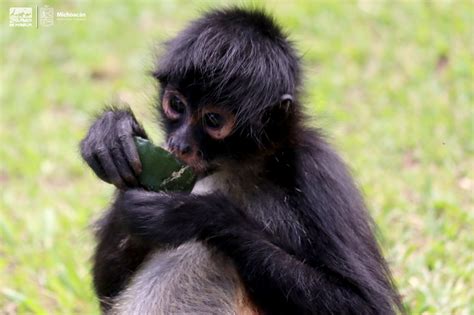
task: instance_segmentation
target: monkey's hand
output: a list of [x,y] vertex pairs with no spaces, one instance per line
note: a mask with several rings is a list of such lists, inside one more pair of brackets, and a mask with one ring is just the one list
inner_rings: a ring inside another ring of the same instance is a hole
[[141,171],[141,164],[135,143],[132,137],[137,136],[148,138],[144,130],[137,121],[130,109],[114,109],[112,108],[105,111],[92,125],[86,137],[82,141],[80,146],[82,157],[93,170],[99,178],[120,188],[131,187],[139,186],[137,178]]
[[225,197],[218,194],[203,196],[199,196],[182,193],[160,193],[137,189],[120,191],[117,199],[123,212],[124,220],[131,234],[151,245],[179,245],[191,239],[206,239],[226,227],[231,227],[244,220],[243,216],[236,208],[232,207]]

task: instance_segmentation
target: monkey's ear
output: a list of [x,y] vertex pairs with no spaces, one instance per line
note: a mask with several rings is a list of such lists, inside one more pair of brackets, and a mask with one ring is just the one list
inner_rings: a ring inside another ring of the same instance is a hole
[[291,112],[290,111],[290,109],[293,103],[293,99],[292,95],[288,94],[283,94],[280,100],[279,106],[280,109],[287,113]]
[[271,124],[278,125],[288,117],[291,112],[291,107],[293,104],[293,97],[289,94],[284,94],[280,99],[279,103],[270,108],[262,117],[262,123],[266,125],[270,123]]

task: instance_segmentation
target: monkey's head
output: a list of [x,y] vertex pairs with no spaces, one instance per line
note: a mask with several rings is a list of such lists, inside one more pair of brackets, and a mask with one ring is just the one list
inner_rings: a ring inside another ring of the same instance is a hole
[[294,131],[300,112],[296,101],[300,78],[299,62],[295,51],[281,30],[270,17],[261,11],[235,8],[210,12],[193,22],[183,31],[165,45],[166,51],[159,60],[154,75],[160,82],[160,105],[161,119],[169,149],[198,172],[208,171],[230,161],[239,163],[270,154],[277,147],[284,144]]

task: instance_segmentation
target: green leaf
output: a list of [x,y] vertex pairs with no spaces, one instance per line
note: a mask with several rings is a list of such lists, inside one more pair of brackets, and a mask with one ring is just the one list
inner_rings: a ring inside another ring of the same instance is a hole
[[140,183],[149,190],[156,191],[191,191],[195,183],[196,177],[189,167],[178,161],[174,156],[164,149],[141,137],[135,137],[135,140],[142,165],[142,172],[139,177]]

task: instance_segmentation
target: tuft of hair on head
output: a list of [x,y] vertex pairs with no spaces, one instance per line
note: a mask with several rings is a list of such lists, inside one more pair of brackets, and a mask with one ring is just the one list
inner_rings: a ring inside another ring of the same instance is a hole
[[228,106],[236,113],[237,128],[247,128],[241,131],[257,137],[265,126],[264,115],[268,110],[279,103],[283,95],[290,95],[296,97],[300,83],[300,71],[299,58],[292,44],[275,20],[262,9],[253,8],[231,7],[229,8],[211,10],[190,24],[174,38],[165,43],[165,53],[158,61],[154,75],[163,84],[170,82],[178,82],[184,78],[190,77],[204,85],[209,94],[205,96],[223,105]]

